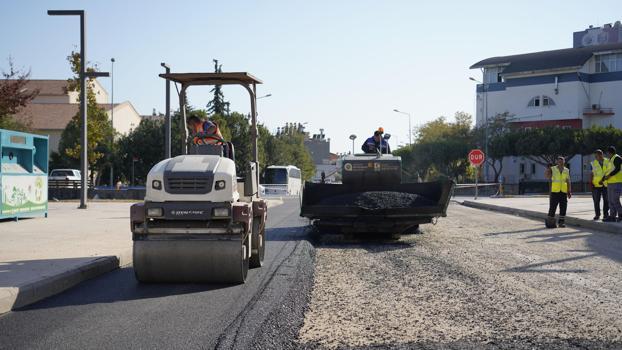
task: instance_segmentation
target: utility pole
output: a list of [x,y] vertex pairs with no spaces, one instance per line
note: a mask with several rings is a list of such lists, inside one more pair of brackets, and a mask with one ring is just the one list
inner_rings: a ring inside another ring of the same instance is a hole
[[110,184],[111,188],[114,188],[114,179],[113,160],[114,136],[115,132],[114,123],[114,65],[115,59],[111,57],[111,75],[110,73],[111,81],[111,127],[110,154],[109,158],[110,160]]

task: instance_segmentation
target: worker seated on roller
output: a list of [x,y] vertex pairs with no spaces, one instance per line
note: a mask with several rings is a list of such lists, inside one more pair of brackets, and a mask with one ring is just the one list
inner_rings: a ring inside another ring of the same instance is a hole
[[381,154],[386,154],[391,153],[390,147],[387,140],[383,138],[384,131],[382,127],[375,131],[373,136],[369,138],[363,143],[362,148],[363,153],[376,153],[380,149]]
[[224,143],[222,135],[218,127],[217,123],[207,120],[204,121],[200,118],[196,116],[192,116],[188,118],[188,123],[193,133],[193,142],[195,145],[212,144],[219,145]]

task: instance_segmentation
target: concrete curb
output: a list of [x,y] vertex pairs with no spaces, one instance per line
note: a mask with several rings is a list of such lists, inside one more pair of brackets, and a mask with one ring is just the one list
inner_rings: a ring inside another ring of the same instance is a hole
[[131,251],[126,251],[116,256],[111,256],[95,257],[90,261],[80,264],[60,273],[48,276],[44,276],[38,280],[12,288],[10,292],[0,296],[0,315],[15,309],[20,308],[44,299],[64,291],[86,280],[93,278],[131,263]]
[[[460,202],[458,201],[455,202],[468,207],[492,211],[529,218],[542,220],[543,225],[547,215],[546,213],[522,209],[501,206],[470,201],[465,201]],[[565,221],[567,225],[577,227],[587,228],[593,230],[619,234],[622,233],[622,228],[606,223],[598,221],[585,220],[567,216]]]

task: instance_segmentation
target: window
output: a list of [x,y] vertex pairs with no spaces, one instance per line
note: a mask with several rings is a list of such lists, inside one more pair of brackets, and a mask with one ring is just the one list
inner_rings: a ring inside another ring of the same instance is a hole
[[556,105],[555,104],[554,100],[548,96],[535,96],[529,101],[528,106],[529,107],[552,106]]
[[301,178],[301,174],[300,170],[296,169],[290,169],[289,175],[291,178],[295,178],[299,179]]
[[521,163],[519,168],[520,174],[524,174],[525,172],[525,164],[523,163]]
[[622,71],[622,54],[606,54],[602,55],[595,55],[595,73],[602,73],[618,71]]
[[497,67],[492,67],[494,68],[489,68],[485,69],[484,74],[484,83],[486,84],[499,83],[503,82],[503,79],[501,75],[501,68]]
[[542,105],[545,106],[554,106],[555,104],[554,100],[551,98],[547,96],[542,96]]
[[535,174],[536,172],[536,167],[535,163],[532,163],[531,166],[531,174]]
[[286,169],[280,168],[274,168],[270,169],[266,169],[264,176],[264,183],[267,184],[287,184],[288,182],[288,173]]

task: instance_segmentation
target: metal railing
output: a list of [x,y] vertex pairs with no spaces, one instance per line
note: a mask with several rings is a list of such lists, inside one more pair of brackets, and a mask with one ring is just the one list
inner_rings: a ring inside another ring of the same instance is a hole
[[[59,189],[64,188],[75,189],[79,189],[81,188],[81,184],[80,180],[65,180],[67,179],[62,180],[48,179],[48,188],[51,189]],[[91,181],[89,181],[88,186],[90,188],[94,187]]]
[[612,108],[600,108],[602,107],[595,108],[589,107],[591,108],[584,108],[583,113],[585,115],[614,115],[614,109]]

